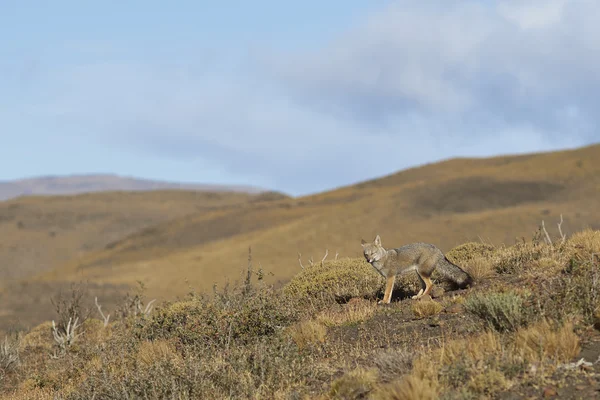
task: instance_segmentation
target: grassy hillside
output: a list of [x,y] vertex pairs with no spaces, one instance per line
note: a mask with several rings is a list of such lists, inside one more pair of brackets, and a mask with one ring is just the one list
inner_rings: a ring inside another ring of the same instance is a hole
[[[600,259],[591,256],[600,253],[600,231],[586,230],[548,245],[535,230],[532,237],[512,246],[493,246],[471,241],[450,250],[447,256],[475,276],[476,286],[460,291],[444,291],[444,282],[437,282],[432,297],[410,300],[416,289],[410,277],[397,282],[394,299],[390,305],[376,305],[382,294],[382,278],[361,258],[342,258],[308,266],[279,290],[254,275],[242,285],[219,291],[209,298],[192,292],[184,299],[147,309],[148,298],[142,292],[124,302],[107,322],[97,310],[87,319],[78,295],[63,297],[54,324],[46,322],[27,332],[15,333],[0,344],[0,399],[52,400],[101,398],[190,399],[405,399],[522,399],[541,398],[586,399],[597,397],[600,347],[600,288],[596,277]],[[74,331],[68,321],[78,321]]]
[[[0,329],[6,326],[6,322],[17,316],[33,313],[33,318],[39,319],[49,308],[39,309],[37,304],[43,304],[55,291],[58,282],[40,285],[29,280],[32,276],[56,267],[70,260],[75,260],[92,251],[101,251],[126,236],[159,223],[188,215],[199,215],[223,209],[235,209],[244,203],[265,198],[267,194],[252,195],[243,193],[164,191],[146,192],[106,192],[73,196],[27,197],[0,202],[0,282]],[[106,288],[106,295],[122,291],[122,285]]]
[[38,177],[8,181],[0,181],[0,201],[26,195],[65,195],[85,193],[113,191],[139,191],[162,190],[171,190],[175,189],[193,191],[218,192],[234,192],[257,193],[265,190],[249,186],[233,185],[191,184],[126,177],[109,174],[89,174],[87,175],[53,176]]
[[[109,291],[107,301],[114,299],[110,292],[141,279],[146,284],[148,296],[166,299],[185,295],[192,288],[201,292],[212,290],[213,285],[241,279],[250,245],[257,268],[261,268],[268,283],[287,281],[299,271],[298,252],[306,266],[310,257],[320,260],[328,249],[330,258],[360,256],[360,238],[369,239],[380,233],[384,246],[394,247],[413,241],[433,242],[445,251],[464,242],[481,240],[496,245],[514,243],[515,239],[529,234],[544,219],[551,234],[557,235],[556,224],[561,213],[564,218],[563,231],[568,234],[586,227],[600,228],[597,200],[600,187],[600,145],[570,151],[479,159],[456,159],[411,169],[378,179],[302,198],[272,198],[261,194],[262,201],[244,202],[234,207],[182,214],[131,232],[111,242],[110,246],[99,246],[67,261],[53,269],[27,280],[27,286],[13,285],[1,295],[20,304],[30,301],[21,297],[58,283],[86,280]],[[22,306],[22,317],[28,314]]]

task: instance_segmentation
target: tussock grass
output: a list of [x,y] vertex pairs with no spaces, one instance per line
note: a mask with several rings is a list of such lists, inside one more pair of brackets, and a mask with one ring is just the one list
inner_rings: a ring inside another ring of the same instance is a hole
[[372,368],[368,369],[362,368],[358,368],[335,380],[331,385],[329,393],[329,398],[334,399],[345,399],[343,400],[360,399],[365,398],[366,395],[373,390],[378,380],[378,373],[376,369]]
[[373,400],[434,400],[439,398],[436,388],[431,381],[426,380],[410,375],[397,381],[377,387],[372,397]]
[[311,320],[307,320],[295,324],[288,329],[288,333],[294,342],[298,347],[301,350],[308,346],[324,342],[326,338],[327,328],[318,321]]
[[357,299],[357,301],[353,301],[346,304],[331,307],[317,314],[316,320],[326,326],[335,326],[356,324],[367,320],[374,315],[377,310],[377,303],[371,301],[363,300],[361,301]]
[[440,303],[433,300],[425,301],[416,301],[411,307],[412,311],[417,318],[427,317],[439,314],[443,310],[443,306]]

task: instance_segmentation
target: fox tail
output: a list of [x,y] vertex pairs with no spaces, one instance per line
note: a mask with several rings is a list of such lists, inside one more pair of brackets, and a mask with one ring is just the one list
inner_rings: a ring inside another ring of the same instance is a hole
[[437,267],[438,270],[444,278],[445,278],[456,284],[458,287],[462,289],[472,285],[474,283],[472,276],[457,265],[453,263],[445,257],[440,262]]

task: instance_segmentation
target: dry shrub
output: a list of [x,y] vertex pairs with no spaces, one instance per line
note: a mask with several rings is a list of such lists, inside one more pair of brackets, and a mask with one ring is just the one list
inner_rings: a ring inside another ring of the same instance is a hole
[[329,303],[333,301],[347,300],[354,297],[375,298],[383,285],[383,278],[362,258],[351,259],[347,258],[329,261],[305,268],[292,279],[284,288],[284,294],[300,300],[323,300]]
[[475,256],[462,264],[464,270],[470,274],[473,278],[475,282],[479,282],[483,280],[487,279],[495,275],[496,271],[494,267],[493,263],[488,257],[480,256]]
[[579,353],[579,340],[573,332],[573,325],[568,323],[563,325],[543,321],[527,328],[523,328],[511,335],[503,335],[493,331],[488,331],[478,336],[467,339],[453,340],[445,343],[441,348],[422,354],[414,360],[411,375],[421,379],[429,380],[438,384],[440,393],[456,392],[467,398],[476,396],[489,396],[512,387],[518,378],[522,382],[535,378],[524,373],[530,370],[530,365],[536,365],[537,379],[542,379],[551,376],[559,365],[572,360]]
[[572,257],[574,256],[584,260],[589,260],[592,253],[600,253],[600,230],[587,229],[574,234],[566,241],[566,250]]
[[62,398],[58,397],[56,391],[51,388],[23,388],[16,392],[12,392],[5,394],[0,394],[0,400],[54,400]]
[[362,322],[372,317],[377,310],[377,303],[365,300],[364,300],[362,301],[349,302],[348,304],[336,305],[317,314],[316,320],[328,327],[354,324]]
[[143,366],[149,367],[155,364],[170,364],[176,366],[181,366],[182,360],[171,343],[165,340],[158,340],[156,341],[143,341],[139,347],[136,354],[137,358],[137,362]]
[[554,258],[550,257],[541,257],[541,258],[529,264],[529,268],[523,271],[525,275],[537,276],[541,276],[545,277],[557,275],[559,273],[564,269],[565,265],[559,261]]
[[311,320],[306,320],[295,324],[288,328],[288,332],[290,336],[299,349],[319,343],[324,343],[326,337],[327,331],[326,327],[317,321]]
[[45,350],[49,353],[51,350],[53,341],[52,330],[52,323],[48,321],[41,324],[33,328],[26,334],[25,334],[20,342],[20,350],[22,351],[26,349],[36,349],[36,351],[43,351]]
[[381,377],[384,382],[389,382],[411,371],[412,363],[415,354],[405,349],[389,348],[375,354],[373,361],[378,370]]
[[20,361],[19,350],[19,337],[13,338],[9,338],[7,335],[2,343],[0,340],[0,373],[5,372],[12,370],[17,367]]
[[434,385],[431,381],[426,380],[413,376],[407,376],[399,380],[391,383],[378,386],[371,398],[375,400],[434,400],[438,398],[436,387]]
[[503,373],[495,369],[487,369],[473,376],[468,384],[468,390],[479,395],[490,395],[496,392],[502,391],[510,388],[511,382],[507,379]]
[[412,311],[417,318],[421,318],[436,315],[440,313],[444,307],[439,303],[433,300],[420,300],[413,303],[411,307]]
[[329,393],[330,398],[335,399],[342,399],[347,400],[358,399],[362,399],[373,390],[378,380],[378,375],[377,370],[373,368],[369,369],[361,368],[357,368],[334,381],[331,385]]
[[556,363],[564,363],[570,361],[579,354],[580,348],[579,339],[574,332],[572,323],[567,323],[562,326],[557,326],[557,324],[545,320],[528,328],[517,331],[515,338],[515,350],[526,360],[532,363],[542,363],[545,361],[550,360]]

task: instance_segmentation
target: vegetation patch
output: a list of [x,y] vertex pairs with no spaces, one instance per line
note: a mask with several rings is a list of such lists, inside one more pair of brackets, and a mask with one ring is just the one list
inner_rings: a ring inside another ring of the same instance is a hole
[[297,299],[305,301],[315,301],[322,300],[328,303],[332,301],[346,301],[353,297],[375,298],[381,290],[383,279],[363,258],[344,258],[304,267],[284,288],[284,293]]

